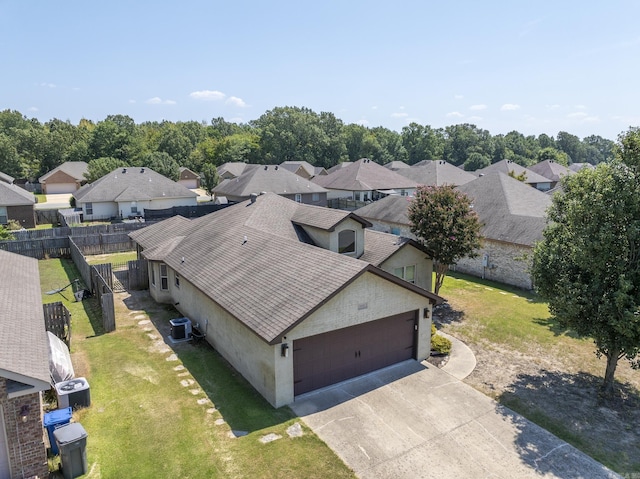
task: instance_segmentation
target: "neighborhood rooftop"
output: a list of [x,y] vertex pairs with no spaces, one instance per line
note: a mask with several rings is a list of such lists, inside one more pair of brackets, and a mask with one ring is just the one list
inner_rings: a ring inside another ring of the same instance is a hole
[[0,206],[10,206],[33,205],[35,202],[35,198],[33,194],[14,184],[11,184],[0,181]]
[[315,177],[312,181],[317,184],[328,189],[336,190],[355,191],[384,191],[394,189],[409,189],[417,187],[417,183],[368,159],[361,159],[340,168],[332,171],[328,175]]

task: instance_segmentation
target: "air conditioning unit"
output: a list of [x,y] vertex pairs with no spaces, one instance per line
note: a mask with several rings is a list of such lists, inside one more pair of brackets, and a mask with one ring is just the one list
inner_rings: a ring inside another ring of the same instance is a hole
[[185,340],[190,338],[192,330],[191,320],[187,318],[177,318],[170,320],[171,330],[171,338],[174,340]]
[[90,406],[90,387],[88,381],[82,377],[54,384],[58,403],[58,408],[72,407],[74,409],[81,407],[86,407]]

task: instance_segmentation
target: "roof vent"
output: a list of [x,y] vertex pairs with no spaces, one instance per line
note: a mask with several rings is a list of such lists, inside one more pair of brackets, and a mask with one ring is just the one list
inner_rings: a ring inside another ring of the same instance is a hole
[[140,170],[140,173],[144,173],[145,170],[143,166]]
[[268,165],[265,165],[264,168],[264,170],[268,170]]
[[123,168],[122,171],[123,175],[124,174],[127,172],[126,168]]
[[278,170],[278,165],[276,165],[275,168],[275,170]]
[[255,193],[251,193],[250,198],[251,203],[255,203],[258,195]]

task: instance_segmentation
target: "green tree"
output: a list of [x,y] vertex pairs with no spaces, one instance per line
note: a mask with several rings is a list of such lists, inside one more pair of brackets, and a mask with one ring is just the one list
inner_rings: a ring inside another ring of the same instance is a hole
[[554,148],[546,147],[538,151],[536,155],[536,162],[540,162],[548,160],[560,164],[564,166],[568,166],[569,162],[569,158],[567,154]]
[[180,168],[177,162],[168,154],[162,151],[158,151],[145,155],[142,159],[142,166],[148,167],[154,171],[176,182],[180,179]]
[[489,166],[491,163],[490,158],[480,153],[474,152],[469,155],[468,159],[464,162],[463,167],[465,171],[475,171],[482,168]]
[[127,163],[119,159],[108,157],[103,157],[92,160],[88,162],[87,171],[85,177],[89,183],[95,181],[105,175],[118,168],[130,166]]
[[556,148],[566,153],[569,157],[571,163],[577,163],[584,162],[585,158],[584,150],[584,146],[578,137],[563,131],[558,133],[556,141]]
[[450,266],[463,257],[476,257],[481,242],[480,233],[480,224],[477,214],[471,207],[471,199],[450,185],[442,186],[419,186],[412,200],[409,205],[408,214],[411,226],[411,231],[433,259],[436,276],[434,291],[437,295]]
[[434,129],[429,126],[423,126],[413,122],[403,128],[401,133],[403,145],[407,153],[408,164],[412,165],[424,160],[437,160],[443,158],[444,142],[443,130],[439,129]]
[[205,163],[202,168],[201,186],[205,189],[206,193],[211,197],[211,200],[213,200],[213,190],[219,182],[219,177],[218,172],[216,166],[210,163]]
[[632,127],[626,132],[619,134],[618,143],[615,147],[615,156],[629,166],[635,168],[637,171],[640,166],[640,127]]
[[15,239],[13,235],[8,228],[1,224],[0,225],[0,240],[4,241],[8,241],[13,240]]
[[640,186],[638,175],[620,161],[613,164],[602,163],[595,170],[583,169],[578,174],[565,177],[563,181],[563,193],[554,195],[542,241],[535,246],[531,273],[537,290],[548,303],[550,311],[560,324],[594,340],[598,357],[605,356],[607,361],[602,391],[607,394],[613,393],[614,376],[619,359],[626,358],[638,367],[637,357],[640,347]]

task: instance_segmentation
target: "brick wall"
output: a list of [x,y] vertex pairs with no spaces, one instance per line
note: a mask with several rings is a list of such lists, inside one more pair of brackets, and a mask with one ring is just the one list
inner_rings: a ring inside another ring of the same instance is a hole
[[23,205],[21,206],[7,206],[7,215],[8,219],[18,221],[22,227],[27,228],[35,228],[36,222],[36,217],[33,205]]
[[[11,477],[17,479],[23,479],[35,477],[42,478],[48,478],[48,469],[42,422],[42,410],[40,393],[34,393],[11,399],[7,398],[5,378],[0,378],[0,402],[2,406],[3,416],[6,433]],[[21,411],[23,406],[29,406],[26,422],[22,422]]]

